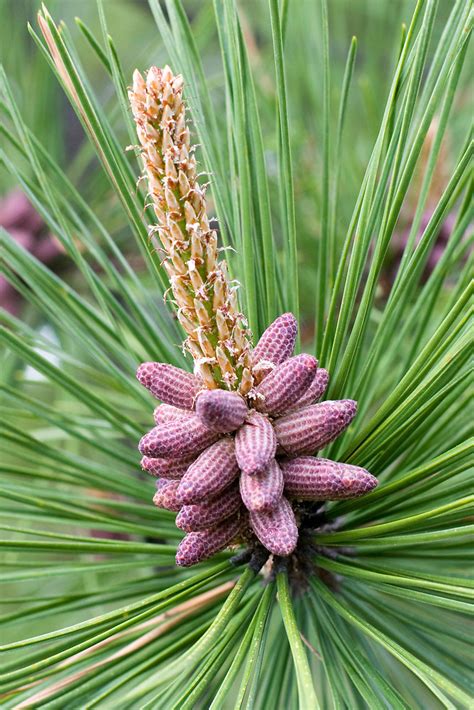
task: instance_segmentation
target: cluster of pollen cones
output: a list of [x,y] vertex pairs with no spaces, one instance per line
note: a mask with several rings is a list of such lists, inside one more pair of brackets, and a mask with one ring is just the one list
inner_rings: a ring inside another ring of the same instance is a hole
[[170,365],[152,362],[142,363],[137,372],[137,378],[161,403],[154,411],[155,426],[139,443],[143,469],[158,478],[154,503],[159,507],[177,512],[176,525],[186,533],[177,550],[176,563],[182,566],[190,566],[235,543],[257,539],[269,552],[279,556],[288,556],[295,550],[298,540],[297,502],[346,499],[361,496],[376,487],[377,479],[362,468],[313,456],[331,442],[349,425],[356,413],[356,402],[349,400],[319,402],[328,385],[328,373],[308,354],[292,356],[297,332],[296,318],[288,313],[277,318],[264,333],[252,353],[253,388],[247,395],[222,389],[207,389],[197,376]]

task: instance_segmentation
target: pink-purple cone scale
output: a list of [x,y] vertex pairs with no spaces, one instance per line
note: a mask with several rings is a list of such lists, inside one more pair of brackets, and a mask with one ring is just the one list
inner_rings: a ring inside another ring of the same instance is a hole
[[236,392],[232,392],[219,389],[203,391],[197,398],[196,403],[196,412],[203,422],[212,429],[220,433],[229,433],[234,431],[242,425],[246,418],[249,412],[247,405],[243,397]]
[[282,497],[279,504],[274,510],[266,512],[250,512],[250,518],[251,526],[260,542],[272,553],[281,556],[286,556],[290,554],[295,550],[298,539],[298,530],[293,510],[290,504],[286,498]]
[[254,405],[257,410],[272,415],[283,414],[304,394],[314,379],[318,364],[317,360],[311,355],[303,354],[291,358],[282,363],[266,376],[254,392],[256,396]]
[[210,529],[188,533],[179,544],[176,556],[176,563],[180,566],[191,566],[198,563],[207,558],[231,544],[240,532],[242,525],[239,518],[234,518],[225,521],[219,525]]
[[141,461],[141,465],[142,469],[151,475],[157,477],[161,477],[172,480],[181,479],[195,458],[196,457],[192,456],[182,459],[156,458],[152,458],[144,456]]
[[166,509],[175,512],[179,511],[181,506],[178,496],[178,487],[179,481],[160,479],[157,483],[157,488],[153,500],[154,504],[158,507]]
[[311,383],[303,395],[296,402],[292,407],[287,410],[289,412],[294,411],[318,402],[325,392],[329,382],[329,373],[323,368],[319,368],[316,373]]
[[[327,389],[329,375],[310,354],[292,357],[297,331],[296,319],[290,314],[283,314],[265,331],[253,352],[253,374],[255,386],[245,397],[236,392],[219,389],[207,390],[195,376],[166,364],[148,362],[139,367],[137,377],[162,403],[154,411],[155,427],[140,440],[139,449],[142,454],[142,468],[158,479],[154,503],[158,506],[178,513],[175,524],[186,533],[177,550],[176,563],[182,566],[194,565],[232,544],[258,540],[272,555],[285,556],[294,553],[298,540],[298,525],[304,525],[304,514],[298,501],[340,500],[365,495],[377,485],[377,479],[363,468],[313,456],[347,428],[356,413],[357,405],[353,400],[327,401],[316,404]],[[293,504],[299,512],[296,519]]]
[[165,403],[184,409],[192,409],[195,398],[201,386],[199,381],[194,375],[174,366],[167,364],[155,362],[147,362],[140,365],[137,371],[137,379],[158,399]]
[[318,450],[323,448],[339,436],[350,423],[356,414],[357,406],[356,402],[352,400],[340,400],[336,401],[327,401],[304,408],[281,418],[276,421],[274,427],[279,446],[282,452],[291,455],[311,454]]
[[182,409],[175,406],[164,403],[155,408],[153,416],[156,425],[157,425],[186,418],[193,415],[192,410]]
[[235,438],[235,450],[238,463],[242,472],[249,475],[256,474],[264,471],[275,454],[277,442],[272,424],[268,418],[254,411],[249,416],[244,424],[237,432]]
[[139,451],[144,455],[157,458],[161,457],[168,458],[176,457],[181,458],[194,454],[198,454],[218,439],[220,435],[205,425],[195,413],[193,416],[159,425],[143,436],[139,443]]
[[371,491],[377,484],[377,479],[363,468],[352,465],[335,462],[322,458],[304,456],[293,459],[279,461],[283,473],[286,495],[301,500],[337,500],[358,497]]
[[255,368],[262,361],[268,361],[276,365],[280,364],[292,355],[296,340],[298,328],[297,321],[293,314],[289,313],[285,313],[280,316],[264,331],[253,352],[253,364]]
[[227,437],[221,439],[205,450],[187,470],[180,482],[179,493],[183,504],[195,503],[215,496],[229,486],[237,477],[239,473],[239,468],[236,458],[233,438]]
[[246,507],[249,511],[266,511],[271,510],[277,506],[283,493],[284,480],[282,472],[280,467],[276,460],[272,459],[269,465],[262,473],[255,475],[250,475],[243,473],[240,477],[240,493],[243,501]]
[[241,507],[242,501],[237,486],[231,486],[220,495],[213,499],[195,504],[183,505],[176,518],[176,523],[177,527],[187,532],[197,531],[214,527],[215,525],[236,514]]

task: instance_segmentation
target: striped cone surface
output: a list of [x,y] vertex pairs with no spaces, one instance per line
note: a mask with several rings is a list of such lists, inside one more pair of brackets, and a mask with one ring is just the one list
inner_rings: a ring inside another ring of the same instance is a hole
[[260,542],[272,553],[281,556],[286,556],[290,554],[295,550],[298,539],[298,530],[292,507],[286,498],[282,497],[279,504],[274,510],[266,512],[258,512],[254,511],[250,513],[250,522],[252,528]]
[[201,387],[201,383],[194,375],[174,366],[168,364],[155,362],[145,362],[140,365],[137,371],[137,378],[141,384],[145,386],[155,397],[165,403],[184,409],[192,409],[195,397]]
[[187,532],[197,531],[213,527],[231,516],[235,515],[240,509],[242,502],[237,486],[232,486],[215,498],[202,502],[182,506],[176,518],[176,523],[177,527]]
[[254,367],[262,361],[268,361],[276,365],[280,364],[292,355],[296,340],[298,328],[297,321],[293,314],[289,313],[285,313],[280,316],[265,330],[253,351],[252,358]]
[[178,489],[179,481],[173,480],[160,479],[157,483],[157,488],[153,500],[154,504],[158,507],[166,509],[175,512],[179,511],[181,507],[178,495]]
[[256,410],[273,415],[284,414],[304,394],[314,379],[317,370],[318,362],[312,355],[302,354],[290,358],[278,366],[264,378],[255,390],[256,397],[254,405]]
[[180,566],[191,566],[198,563],[230,545],[240,532],[242,525],[241,521],[238,516],[225,521],[215,527],[200,531],[190,532],[183,538],[178,547],[176,557],[176,563]]
[[327,459],[303,456],[294,459],[286,460],[281,460],[280,465],[283,472],[285,487],[285,495],[301,500],[337,500],[358,497],[367,493],[374,489],[378,482],[376,478],[363,468],[357,466],[331,461]]
[[248,419],[237,432],[235,438],[235,451],[238,463],[242,472],[250,475],[259,473],[264,471],[272,459],[275,455],[277,442],[272,424],[268,418],[254,411],[250,413]]
[[203,422],[212,429],[221,433],[229,433],[239,428],[245,420],[249,412],[247,405],[243,397],[239,393],[218,389],[212,390],[205,390],[198,395],[196,402],[196,412]]
[[250,511],[266,511],[271,510],[277,506],[282,496],[284,483],[282,470],[276,460],[272,459],[266,470],[259,474],[255,475],[250,475],[242,473],[240,477],[240,494],[246,508]]
[[143,470],[153,476],[172,480],[181,479],[195,458],[193,455],[182,459],[156,458],[152,458],[144,456],[141,461],[141,466]]
[[156,407],[153,413],[153,417],[156,425],[157,425],[186,418],[193,415],[192,410],[183,409],[164,403]]
[[193,454],[198,454],[219,438],[219,434],[206,427],[195,413],[193,416],[159,425],[143,436],[139,443],[139,450],[143,455],[155,458],[183,458]]
[[293,407],[291,407],[286,411],[289,413],[310,405],[315,403],[322,397],[326,390],[329,382],[329,372],[323,368],[319,368],[316,373],[314,378],[305,392],[296,402]]
[[275,421],[274,426],[277,439],[282,452],[291,455],[311,454],[327,445],[340,435],[350,423],[356,414],[357,404],[354,400],[338,400],[336,401],[325,401],[294,412]]
[[224,437],[205,450],[188,469],[181,480],[179,488],[179,493],[183,504],[196,503],[214,497],[229,486],[238,476],[239,468],[235,454],[235,447],[233,439],[229,437]]

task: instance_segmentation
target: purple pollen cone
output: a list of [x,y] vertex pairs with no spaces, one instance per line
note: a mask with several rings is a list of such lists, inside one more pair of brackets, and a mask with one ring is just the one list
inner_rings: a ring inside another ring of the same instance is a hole
[[178,489],[179,481],[160,479],[157,483],[157,489],[153,499],[154,504],[158,507],[166,509],[175,512],[179,511],[181,507],[177,491]]
[[187,457],[183,459],[155,458],[144,456],[141,461],[141,465],[142,469],[151,475],[157,477],[161,477],[172,480],[181,479],[195,458],[194,456]]
[[184,504],[196,503],[215,496],[222,491],[235,480],[239,472],[239,468],[235,454],[235,447],[233,439],[225,437],[221,439],[205,450],[188,469],[181,480],[179,488],[179,494]]
[[316,373],[314,378],[308,388],[302,396],[292,407],[287,410],[287,413],[289,413],[310,405],[317,402],[322,397],[326,390],[329,382],[329,372],[323,368],[319,368]]
[[238,512],[242,504],[242,501],[239,493],[238,486],[232,486],[215,498],[194,504],[184,505],[181,509],[176,518],[176,523],[177,527],[187,532],[197,531],[213,527]]
[[245,420],[249,412],[246,402],[242,396],[236,392],[227,391],[219,389],[205,390],[200,393],[196,401],[196,413],[207,426],[216,431],[222,433],[229,433],[239,428]]
[[319,362],[312,355],[301,354],[287,360],[278,366],[264,378],[255,391],[256,396],[254,406],[258,411],[276,415],[285,413],[306,391],[314,379]]
[[176,563],[180,566],[191,566],[200,562],[226,547],[233,542],[241,530],[242,524],[239,518],[237,517],[227,520],[214,528],[188,533],[179,544],[176,556]]
[[237,432],[235,438],[235,451],[238,463],[242,472],[249,475],[260,473],[264,471],[275,455],[277,442],[272,424],[268,418],[254,411],[250,413],[248,419]]
[[260,542],[271,552],[276,555],[282,556],[286,556],[290,554],[295,550],[298,539],[298,530],[293,510],[286,498],[282,497],[279,504],[274,510],[267,512],[250,512],[250,518],[251,526]]
[[285,488],[285,493],[288,497],[303,500],[337,500],[358,497],[367,493],[374,489],[378,482],[376,478],[363,468],[357,466],[335,462],[322,458],[305,456],[279,462],[283,473]]
[[253,352],[253,366],[258,368],[259,363],[269,362],[277,365],[283,362],[292,355],[296,340],[298,328],[297,321],[293,314],[289,313],[285,313],[280,316],[264,331]]
[[266,511],[271,510],[277,506],[282,496],[284,483],[282,471],[276,460],[274,458],[262,473],[255,475],[250,475],[243,473],[240,477],[240,494],[246,508],[250,511]]
[[323,448],[340,435],[353,419],[357,410],[357,403],[352,400],[339,400],[335,401],[326,401],[298,410],[275,421],[274,428],[279,445],[284,453],[291,455],[312,454],[319,449]]
[[[329,375],[309,353],[292,356],[297,333],[297,322],[292,314],[286,313],[275,320],[263,334],[253,352],[253,359],[248,365],[246,386],[237,391],[222,389],[205,389],[200,379],[176,367],[154,362],[142,363],[136,377],[162,402],[154,411],[155,428],[143,436],[139,444],[142,468],[158,479],[154,501],[157,506],[177,513],[175,525],[186,533],[177,550],[176,563],[181,566],[193,566],[232,544],[245,542],[253,552],[258,540],[270,554],[289,556],[297,549],[299,532],[318,524],[312,512],[319,509],[302,501],[317,502],[355,498],[368,493],[376,487],[378,480],[363,468],[314,456],[347,428],[356,414],[358,404],[350,399],[318,402],[328,387]],[[296,554],[306,554],[303,543]]]
[[194,415],[191,410],[182,409],[168,404],[163,403],[163,404],[157,406],[154,411],[153,416],[156,425],[158,425],[184,418]]
[[139,443],[139,450],[143,455],[155,458],[170,458],[174,457],[183,458],[193,454],[198,454],[219,438],[219,434],[210,429],[195,415],[159,425],[143,436]]
[[155,362],[145,362],[140,365],[137,371],[137,378],[141,384],[147,388],[155,397],[165,403],[184,409],[192,409],[195,397],[202,386],[200,382],[194,375],[174,366],[167,364]]

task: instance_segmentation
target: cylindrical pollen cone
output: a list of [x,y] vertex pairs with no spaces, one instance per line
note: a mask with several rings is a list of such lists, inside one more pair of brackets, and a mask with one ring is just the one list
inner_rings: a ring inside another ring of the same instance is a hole
[[196,457],[192,456],[181,459],[173,458],[152,458],[144,456],[141,461],[141,465],[142,469],[151,475],[156,477],[174,480],[181,479]]
[[240,493],[243,501],[246,507],[249,511],[267,511],[271,510],[277,506],[283,493],[283,474],[276,460],[272,459],[266,470],[259,474],[255,475],[250,475],[242,473],[240,477]]
[[278,556],[286,556],[290,554],[295,550],[298,539],[298,530],[294,514],[290,504],[283,496],[279,504],[274,510],[267,512],[250,512],[250,519],[251,526],[257,537],[267,550]]
[[278,366],[268,374],[256,389],[255,408],[259,411],[275,415],[281,414],[287,411],[292,405],[296,403],[309,387],[314,379],[317,370],[318,362],[312,355],[302,354],[290,358]]
[[186,418],[193,415],[192,410],[182,409],[175,406],[164,403],[155,408],[153,415],[156,426],[164,423]]
[[152,502],[158,507],[175,512],[179,511],[181,507],[177,492],[178,490],[179,481],[160,479],[157,483],[157,489]]
[[183,477],[180,483],[179,493],[183,504],[196,503],[215,496],[229,486],[238,476],[239,468],[235,454],[235,448],[233,439],[225,437],[208,447],[203,452],[189,468]]
[[291,455],[313,454],[316,450],[321,449],[338,437],[350,423],[356,414],[357,404],[354,400],[338,400],[336,401],[326,401],[305,408],[280,418],[274,422],[274,428],[280,449],[285,453]]
[[213,390],[204,390],[198,396],[196,402],[196,413],[206,425],[217,432],[224,433],[228,433],[236,430],[242,425],[248,414],[248,408],[243,398],[240,394],[220,389]]
[[159,425],[143,436],[139,443],[139,450],[143,455],[155,458],[184,458],[191,455],[198,454],[218,439],[219,435],[204,425],[198,415],[188,417]]
[[292,355],[295,345],[298,327],[296,319],[291,313],[285,313],[280,316],[264,331],[253,352],[253,363],[255,367],[261,361],[269,361],[276,365],[280,364]]
[[313,380],[303,395],[295,402],[294,406],[287,410],[288,412],[297,410],[315,403],[322,397],[326,390],[329,382],[329,372],[323,368],[319,368],[316,372]]
[[176,557],[176,564],[180,566],[191,566],[198,563],[207,558],[231,544],[241,530],[241,523],[240,518],[237,517],[226,520],[217,526],[210,529],[188,533],[183,539],[178,547]]
[[140,365],[137,371],[137,378],[141,384],[145,386],[156,398],[168,404],[184,409],[192,409],[195,398],[201,386],[199,381],[194,375],[174,366],[162,363],[154,362],[145,362]]
[[304,456],[298,458],[280,461],[285,484],[285,495],[300,500],[336,500],[347,499],[362,496],[375,488],[378,482],[374,476],[361,467],[331,461],[327,459]]
[[275,456],[276,448],[276,439],[273,427],[269,419],[253,410],[248,417],[247,420],[237,432],[235,438],[235,450],[238,463],[242,472],[250,475],[260,473],[264,471]]
[[238,488],[235,484],[214,498],[204,502],[186,505],[183,505],[176,519],[176,526],[186,532],[196,531],[210,528],[218,524],[224,520],[237,513],[240,508],[242,503]]

